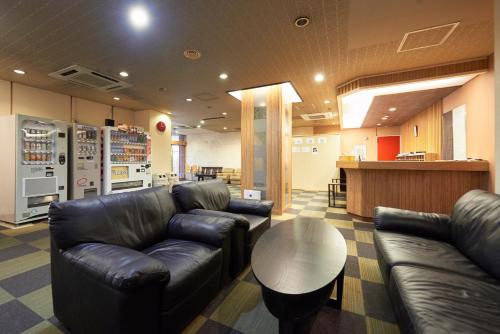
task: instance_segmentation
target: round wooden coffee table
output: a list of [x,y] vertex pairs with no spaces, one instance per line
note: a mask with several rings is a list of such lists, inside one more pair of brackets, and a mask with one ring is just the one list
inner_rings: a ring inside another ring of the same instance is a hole
[[[279,325],[280,333],[307,333],[317,313],[323,305],[327,305],[340,308],[342,302],[344,271],[347,255],[347,249],[345,240],[339,231],[331,225],[317,218],[298,217],[292,222],[283,222],[265,232],[259,239],[253,249],[251,260],[252,271],[262,288],[262,294],[264,302],[270,312],[279,319]],[[334,288],[337,283],[337,299],[330,298]]]

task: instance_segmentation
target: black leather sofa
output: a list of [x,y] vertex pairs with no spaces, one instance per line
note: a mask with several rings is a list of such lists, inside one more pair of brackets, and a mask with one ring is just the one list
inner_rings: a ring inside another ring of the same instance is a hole
[[51,266],[54,315],[73,333],[178,333],[200,312],[217,293],[221,285],[221,276],[227,275],[231,237],[235,222],[229,218],[206,217],[178,213],[173,199],[166,186],[133,192],[51,204],[49,211],[49,219],[51,239]]
[[455,205],[451,216],[380,207],[375,208],[375,227],[374,238],[380,268],[402,332],[407,333],[500,333],[500,196],[480,190],[473,190],[462,196]]
[[218,217],[224,217],[233,219],[236,223],[232,236],[232,250],[231,273],[235,276],[244,269],[250,260],[252,249],[259,237],[270,227],[271,221],[271,213],[274,202],[270,201],[264,201],[237,199],[231,198],[229,190],[223,180],[218,179],[206,181],[181,184],[173,186],[173,195],[182,210],[190,214]]

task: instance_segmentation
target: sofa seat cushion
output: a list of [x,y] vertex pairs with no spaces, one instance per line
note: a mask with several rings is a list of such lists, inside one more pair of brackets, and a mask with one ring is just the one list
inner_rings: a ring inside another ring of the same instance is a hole
[[494,283],[495,280],[461,253],[452,245],[445,242],[427,238],[391,232],[376,230],[374,233],[374,240],[380,267],[385,280],[387,281],[392,267],[398,265],[410,265],[428,267],[456,273]]
[[216,217],[229,218],[234,220],[235,222],[235,226],[241,228],[245,230],[249,230],[250,224],[247,218],[242,215],[228,212],[226,211],[221,211],[201,209],[194,209],[187,212],[188,214],[197,215]]
[[166,286],[163,295],[162,310],[166,311],[180,303],[190,295],[194,293],[199,289],[214,275],[220,275],[222,263],[222,253],[220,249],[201,243],[175,239],[168,239],[143,250],[144,253],[158,260],[166,265],[170,272],[170,281]]
[[472,278],[421,267],[397,266],[391,270],[391,282],[389,288],[402,331],[406,333],[427,333],[431,334],[448,333],[500,333],[500,286],[491,284]]
[[264,217],[255,215],[247,214],[240,214],[247,219],[250,225],[247,235],[246,240],[246,245],[254,245],[260,237],[266,230],[270,228],[270,220],[268,217]]

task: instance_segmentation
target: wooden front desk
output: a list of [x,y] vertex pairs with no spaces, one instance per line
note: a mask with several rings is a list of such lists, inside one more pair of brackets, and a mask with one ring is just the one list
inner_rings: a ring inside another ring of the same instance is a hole
[[402,161],[337,161],[336,166],[345,170],[347,182],[347,212],[363,217],[373,217],[373,209],[377,206],[385,206],[427,212],[451,214],[454,203],[466,192],[473,189],[486,189],[486,179],[489,168],[488,161],[444,161],[424,162]]

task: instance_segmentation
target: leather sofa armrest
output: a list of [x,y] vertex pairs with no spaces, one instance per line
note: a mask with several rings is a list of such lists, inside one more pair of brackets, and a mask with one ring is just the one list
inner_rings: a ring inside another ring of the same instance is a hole
[[376,229],[394,231],[405,233],[447,241],[450,240],[450,217],[446,215],[434,213],[428,213],[384,207],[379,206],[374,209],[374,221]]
[[233,219],[218,217],[204,216],[188,214],[175,214],[168,224],[168,228],[167,232],[169,237],[206,243],[216,247],[221,247],[224,245],[224,241],[228,238],[234,227],[235,223]]
[[203,209],[194,209],[187,212],[189,214],[204,216],[217,217],[228,218],[234,220],[235,224],[236,227],[240,227],[246,230],[248,230],[250,226],[250,224],[247,218],[241,215],[229,212]]
[[95,243],[83,243],[62,252],[62,256],[67,260],[70,265],[78,267],[77,269],[86,274],[112,288],[123,291],[130,291],[144,285],[153,284],[166,284],[170,278],[170,273],[166,266],[161,262],[142,253],[135,250],[115,245]]
[[242,199],[231,199],[228,207],[228,211],[234,213],[249,214],[256,215],[264,217],[268,217],[271,215],[271,211],[275,202],[267,200],[258,201],[260,200]]

